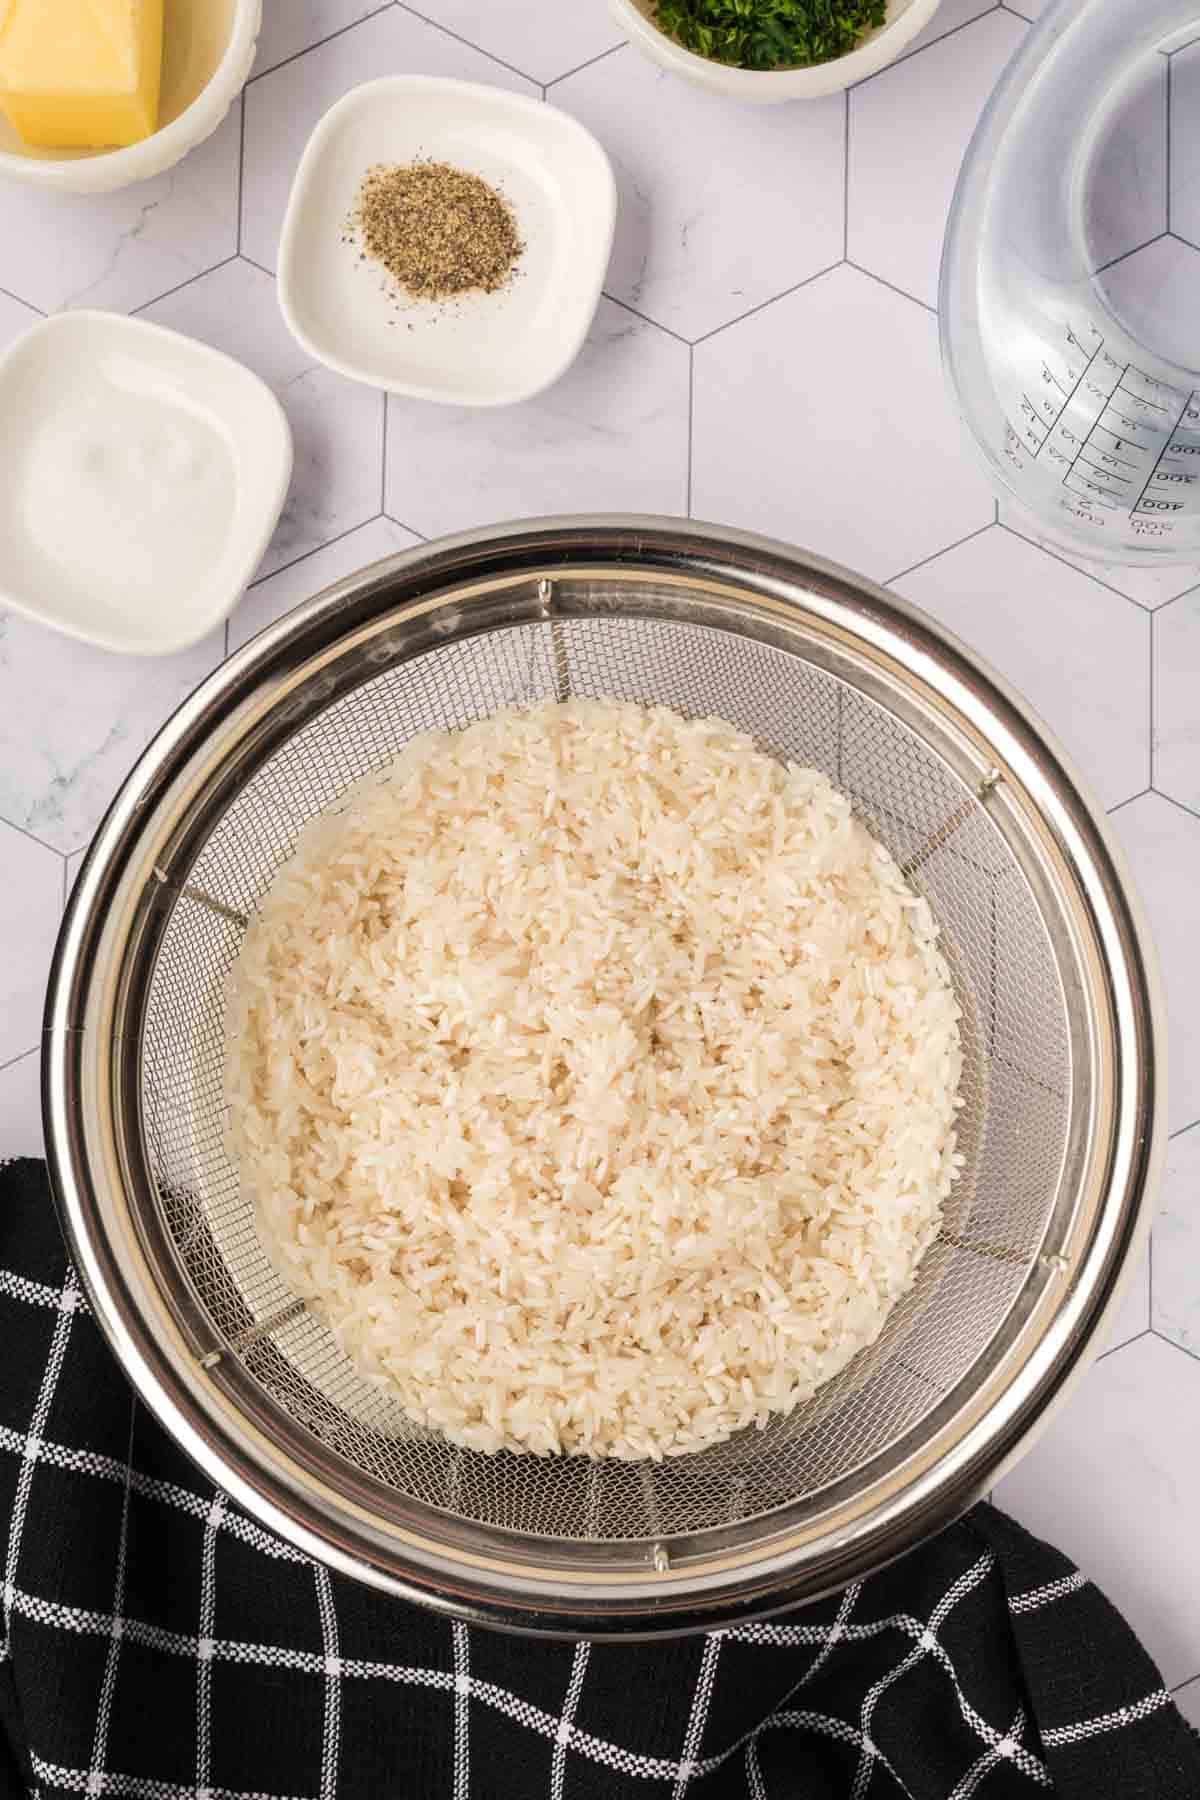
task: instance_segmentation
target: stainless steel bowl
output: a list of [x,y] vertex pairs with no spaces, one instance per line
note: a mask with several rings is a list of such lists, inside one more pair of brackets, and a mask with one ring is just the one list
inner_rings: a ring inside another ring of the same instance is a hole
[[[437,544],[378,564],[301,606],[230,659],[179,710],[129,776],[93,844],[63,924],[48,1000],[43,1080],[49,1159],[64,1221],[99,1321],[143,1399],[205,1472],[266,1525],[335,1568],[458,1615],[532,1633],[647,1636],[705,1628],[809,1600],[871,1571],[956,1517],[1016,1457],[1087,1359],[1138,1235],[1162,1130],[1159,1011],[1148,945],[1111,839],[1055,747],[1014,697],[957,643],[891,595],[821,561],[747,536],[654,519],[543,521]],[[422,728],[459,726],[506,705],[573,693],[629,698],[732,719],[776,754],[824,768],[886,842],[938,916],[964,1013],[963,1170],[916,1285],[873,1346],[803,1408],[719,1447],[658,1465],[472,1454],[410,1425],[387,1392],[367,1384],[267,1264],[224,1147],[222,986],[247,918],[307,819]]]

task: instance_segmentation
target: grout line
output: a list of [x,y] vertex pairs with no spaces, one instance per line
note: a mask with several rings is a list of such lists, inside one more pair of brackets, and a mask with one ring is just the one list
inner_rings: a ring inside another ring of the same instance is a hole
[[302,57],[345,35],[356,27],[393,9],[394,0],[385,0],[374,11],[352,21],[264,69],[253,72],[245,84],[247,89],[267,76],[297,61]]
[[383,396],[381,445],[381,477],[380,510],[381,514],[386,511],[387,495],[387,463],[389,408],[389,395],[385,389]]
[[1095,573],[1089,568],[1082,568],[1054,546],[1043,542],[1020,530],[1006,520],[1000,519],[998,523],[1002,529],[1086,579],[1123,600],[1144,614],[1151,613],[1154,609],[1121,590]]
[[898,295],[921,307],[936,318],[938,313],[936,307],[903,289],[875,272],[847,257],[846,265]]
[[523,70],[450,28],[441,22],[421,12],[405,0],[397,0],[398,11],[407,13],[493,63],[508,70],[535,88],[542,88],[542,84]]
[[245,262],[273,280],[275,279],[275,271],[260,263],[254,258],[243,252],[239,252],[239,259]]
[[886,587],[905,579],[912,574],[994,528],[994,522],[990,521],[985,524],[972,530],[950,544],[944,546],[895,574],[885,578],[881,584]]
[[607,49],[573,67],[546,84],[546,92],[548,96],[549,89],[594,66],[608,57],[627,47],[628,40],[622,40]]
[[62,909],[65,910],[69,894],[69,865],[67,855],[61,853],[63,865],[62,874]]
[[1155,776],[1156,716],[1156,689],[1155,670],[1156,658],[1155,613],[1150,611],[1149,618],[1149,736],[1148,755],[1149,773],[1148,777],[1149,785],[1153,789]]
[[1111,1356],[1129,1347],[1146,1336],[1153,1335],[1152,1328],[1148,1326],[1128,1338],[1124,1338],[1119,1344],[1112,1345],[1098,1354],[1095,1359],[1097,1364]]
[[224,624],[223,643],[223,660],[227,660],[230,654],[230,631],[231,627],[230,618],[227,617]]
[[1170,1347],[1175,1349],[1200,1364],[1200,1355],[1174,1338],[1163,1336],[1165,1335],[1151,1327],[1151,1334]]
[[1200,1127],[1200,1118],[1190,1124],[1179,1128],[1176,1131],[1168,1133],[1168,1141],[1172,1141],[1176,1138],[1179,1138]]
[[421,543],[426,544],[431,541],[427,534],[409,525],[386,510],[380,516],[408,533]]
[[1168,804],[1191,818],[1200,819],[1200,812],[1179,800],[1172,795],[1161,790],[1153,789],[1154,793]]
[[837,269],[846,265],[845,259],[840,258],[777,294],[758,303],[744,312],[704,333],[693,341],[694,347],[709,341],[730,328],[759,313],[767,307],[787,298]]
[[1000,4],[985,6],[981,12],[932,38],[928,42],[911,47],[903,52],[892,62],[851,84],[847,92],[853,92],[886,75],[892,70],[946,42],[987,18],[1003,11],[1010,10],[1028,24],[1033,21]]
[[0,1064],[0,1074],[33,1056],[39,1053],[40,1046],[35,1046]]
[[679,332],[646,314],[618,296],[603,289],[602,298],[624,310],[645,323],[670,336],[676,341],[691,348],[690,341]]
[[1166,167],[1165,173],[1166,185],[1166,229],[1170,234],[1172,222],[1172,149],[1173,125],[1173,64],[1168,55],[1166,69],[1166,101],[1165,105]]
[[271,570],[267,574],[256,577],[247,592],[253,592],[258,586],[295,567],[322,551],[342,541],[383,515],[378,511],[367,519],[358,522],[319,544]]
[[238,183],[237,187],[237,218],[236,251],[240,254],[242,249],[243,233],[244,168],[245,160],[247,104],[245,91],[239,96],[240,106]]
[[28,829],[17,824],[10,819],[0,817],[0,824],[5,826],[14,831],[53,854],[60,855],[64,854],[55,846],[41,839]]
[[1150,1328],[1153,1329],[1154,1311],[1154,1232],[1153,1223],[1147,1242],[1147,1308],[1150,1321]]
[[689,345],[688,414],[688,433],[686,483],[686,516],[691,519],[693,504],[693,458],[694,436],[694,348]]
[[33,312],[43,319],[50,316],[44,309],[14,293],[5,287],[0,286],[0,293],[11,300]]
[[1031,25],[1035,22],[1030,16],[1023,13],[1009,0],[999,0],[998,10],[1007,11]]
[[1106,816],[1112,817],[1120,811],[1153,791],[1150,787],[1146,787],[1141,790],[1106,809]]
[[1138,254],[1169,235],[1169,231],[1165,229],[1158,232],[1148,239],[1121,253],[1095,268],[1092,275],[1098,275],[1109,271],[1128,259]]
[[1179,242],[1196,251],[1200,251],[1200,244],[1198,244],[1191,239],[1176,231],[1172,230],[1169,234]]
[[181,282],[135,307],[130,309],[129,316],[138,316],[151,308],[181,292],[195,283],[238,260],[238,254],[234,252],[216,264],[194,273]]
[[1194,1676],[1189,1678],[1170,1690],[1173,1696],[1183,1693],[1187,1689],[1195,1685],[1200,1682],[1200,1672]]
[[849,258],[849,215],[850,205],[849,198],[850,176],[850,92],[847,88],[845,95],[843,145],[843,245],[842,254],[844,260]]

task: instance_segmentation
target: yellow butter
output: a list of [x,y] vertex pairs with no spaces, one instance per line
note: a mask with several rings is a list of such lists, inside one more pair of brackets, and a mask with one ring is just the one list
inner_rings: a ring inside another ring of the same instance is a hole
[[157,128],[162,54],[163,0],[0,0],[0,102],[17,132],[29,144],[50,147],[95,149],[132,144],[147,137]]

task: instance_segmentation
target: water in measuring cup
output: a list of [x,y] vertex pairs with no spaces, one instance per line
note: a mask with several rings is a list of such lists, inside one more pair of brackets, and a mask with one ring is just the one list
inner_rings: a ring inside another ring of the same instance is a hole
[[1001,482],[1053,541],[1102,560],[1195,559],[1200,553],[1200,250],[1171,233],[1171,130],[1179,148],[1200,160],[1200,104],[1171,120],[1173,58],[1184,57],[1184,95],[1200,95],[1200,0],[1055,0],[1005,76],[963,167],[943,265],[942,330],[947,369],[967,422]]
[[1128,344],[1081,310],[1074,316],[1044,317],[1044,333],[999,369],[998,389],[1005,416],[1004,453],[1018,480],[1024,502],[1036,511],[1054,513],[1093,539],[1098,555],[1114,540],[1166,549],[1176,542],[1190,554],[1200,519],[1200,387],[1183,387],[1152,372],[1127,352]]

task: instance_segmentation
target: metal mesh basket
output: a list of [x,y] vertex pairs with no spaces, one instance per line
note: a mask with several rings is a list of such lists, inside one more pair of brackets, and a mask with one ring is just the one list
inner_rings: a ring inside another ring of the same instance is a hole
[[[47,1079],[52,1154],[65,1213],[98,1307],[132,1375],[182,1441],[245,1504],[328,1561],[462,1612],[538,1631],[679,1630],[822,1591],[886,1558],[965,1505],[992,1476],[1082,1353],[1133,1234],[1149,1151],[1151,1015],[1141,948],[1096,825],[1026,720],[955,649],[889,599],[829,570],[743,540],[717,542],[692,528],[546,525],[395,560],[299,610],[211,678],[139,765],[97,842],[63,934],[50,1006]],[[367,1383],[267,1262],[224,1147],[223,986],[246,920],[307,821],[421,730],[462,726],[506,706],[570,695],[619,697],[732,720],[772,754],[825,770],[890,849],[938,918],[964,1015],[963,1169],[916,1284],[873,1347],[793,1414],[711,1449],[656,1465],[471,1453],[411,1424],[384,1388]]]

